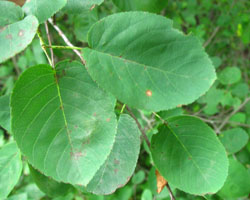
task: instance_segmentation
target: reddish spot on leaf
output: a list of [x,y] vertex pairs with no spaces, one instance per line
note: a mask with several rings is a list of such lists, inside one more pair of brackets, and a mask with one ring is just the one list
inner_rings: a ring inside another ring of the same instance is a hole
[[6,39],[10,39],[11,40],[12,39],[12,35],[11,34],[7,34],[6,37]]
[[114,159],[114,164],[119,165],[120,163],[120,161],[116,159]]
[[82,152],[73,152],[75,153],[71,152],[71,158],[75,160],[79,160],[79,158],[83,156]]
[[0,33],[5,30],[7,26],[3,26],[5,27],[0,27]]
[[162,191],[165,186],[166,186],[167,182],[161,175],[158,170],[155,171],[157,182],[157,192],[158,194]]
[[147,90],[146,93],[147,96],[150,97],[152,96],[152,91],[151,90]]
[[117,174],[118,170],[119,169],[114,169],[114,173]]
[[107,118],[106,121],[109,122],[110,120],[110,118]]
[[93,116],[96,117],[96,112],[95,113],[94,111]]

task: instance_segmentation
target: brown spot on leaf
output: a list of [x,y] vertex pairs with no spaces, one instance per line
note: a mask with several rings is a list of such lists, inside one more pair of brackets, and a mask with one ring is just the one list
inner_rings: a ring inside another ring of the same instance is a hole
[[90,10],[93,10],[94,9],[96,5],[95,4],[91,6]]
[[3,26],[5,27],[0,27],[0,33],[5,30],[7,26]]
[[21,29],[18,33],[18,36],[21,37],[24,35],[24,30]]
[[93,116],[96,117],[96,112],[95,113],[94,111]]
[[182,107],[182,104],[180,104],[176,106],[179,108]]
[[147,96],[150,97],[152,96],[152,91],[151,90],[147,90],[146,93]]
[[110,122],[110,118],[107,118],[106,121],[109,122]]
[[118,170],[119,169],[114,169],[114,173],[117,174]]
[[79,127],[76,125],[73,127],[76,129]]
[[180,125],[177,124],[174,126],[178,127]]
[[71,158],[75,160],[79,160],[79,158],[83,156],[82,152],[71,152]]
[[12,39],[12,35],[11,34],[7,34],[6,37],[6,39],[10,39],[11,40]]
[[188,157],[188,160],[192,160],[192,158],[190,157]]
[[114,164],[119,165],[120,163],[120,161],[116,159],[114,159]]
[[157,192],[158,194],[162,191],[165,186],[166,186],[167,182],[164,178],[159,172],[158,170],[155,171],[157,182]]

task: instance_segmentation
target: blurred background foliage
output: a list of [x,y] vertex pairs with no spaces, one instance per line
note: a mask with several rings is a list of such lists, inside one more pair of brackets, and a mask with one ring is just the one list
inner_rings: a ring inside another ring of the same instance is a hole
[[[129,6],[122,0],[106,0],[102,5],[78,14],[67,15],[63,10],[54,16],[54,20],[73,44],[80,47],[86,46],[87,32],[93,23],[106,16],[118,12],[132,10],[142,10],[156,13],[167,17],[173,20],[174,27],[182,31],[186,34],[194,34],[201,40],[215,67],[218,78],[210,90],[193,104],[166,111],[162,111],[158,114],[164,119],[170,116],[185,114],[190,114],[200,117],[214,129],[227,151],[230,161],[229,173],[228,178],[224,186],[217,194],[200,197],[189,195],[174,188],[174,194],[178,200],[198,200],[202,199],[215,200],[225,199],[230,200],[240,200],[249,199],[250,187],[250,145],[249,141],[250,131],[250,96],[249,92],[250,80],[250,0],[167,0],[129,1]],[[7,200],[37,200],[41,199],[66,200],[78,200],[82,199],[95,200],[127,200],[131,199],[152,200],[170,200],[166,187],[159,195],[156,191],[156,175],[147,146],[142,142],[141,150],[138,164],[134,175],[127,185],[108,196],[95,196],[75,188],[70,190],[66,196],[54,198],[49,197],[39,189],[30,175],[30,169],[26,163],[21,179]],[[0,98],[4,98],[11,93],[14,84],[20,74],[26,69],[31,66],[48,62],[40,46],[39,39],[35,38],[30,46],[24,51],[0,65]],[[152,113],[135,110],[137,117],[150,138],[153,134],[157,133],[157,126],[159,122]],[[66,59],[79,60],[71,50],[54,50],[56,62]],[[0,147],[12,140],[12,138],[5,129],[0,126]],[[64,45],[63,41],[51,26],[49,27],[53,45]],[[42,35],[46,41],[46,30],[41,26]],[[122,105],[117,102],[117,113]],[[6,117],[1,111],[0,118]]]

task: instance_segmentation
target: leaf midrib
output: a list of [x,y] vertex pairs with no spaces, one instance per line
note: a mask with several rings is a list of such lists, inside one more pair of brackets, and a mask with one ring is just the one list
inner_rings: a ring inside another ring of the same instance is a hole
[[184,150],[188,155],[189,156],[190,156],[193,163],[196,168],[197,168],[201,175],[210,187],[211,187],[211,185],[207,180],[205,176],[203,175],[202,171],[198,165],[193,158],[193,156],[191,154],[179,138],[175,133],[170,126],[171,125],[167,125],[167,127],[170,131],[175,137],[180,144],[183,148]]

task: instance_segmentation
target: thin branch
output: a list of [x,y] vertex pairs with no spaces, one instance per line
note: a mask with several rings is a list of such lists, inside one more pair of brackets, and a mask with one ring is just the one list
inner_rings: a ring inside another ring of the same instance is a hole
[[145,140],[149,148],[150,148],[150,142],[145,132],[141,126],[135,115],[133,113],[131,109],[127,106],[126,107],[126,108],[131,116],[135,121],[137,125]]
[[[149,148],[150,148],[151,145],[149,140],[145,132],[141,126],[135,115],[133,113],[131,109],[127,106],[126,107],[126,108],[131,116],[135,121],[144,138]],[[168,183],[167,182],[166,187],[168,190],[171,200],[176,200],[170,187]],[[156,113],[153,114],[157,115]]]
[[176,200],[170,187],[168,183],[167,182],[166,186],[169,192],[169,193],[171,200]]
[[230,118],[240,110],[250,101],[250,97],[249,97],[247,98],[246,98],[244,102],[236,109],[227,116],[221,124],[218,129],[218,134],[220,132],[223,127],[227,124]]
[[44,48],[45,43],[41,35],[41,33],[39,29],[37,31],[37,35],[40,41],[40,43],[41,47],[45,54],[48,60],[50,65],[52,66],[52,62],[47,52],[45,46]]
[[82,48],[80,47],[71,46],[67,46],[53,45],[47,45],[45,44],[44,46],[45,48],[58,49],[72,50],[76,49],[77,50],[82,50]]
[[220,27],[218,25],[214,30],[210,37],[208,39],[204,44],[203,47],[206,48],[210,43],[217,33],[219,31]]
[[[63,32],[58,26],[54,24],[51,18],[48,19],[49,22],[54,28],[58,33],[60,36],[68,46],[73,47],[75,46],[69,41],[69,40]],[[86,62],[79,51],[77,49],[73,49],[73,50],[78,57],[79,57],[81,61],[85,66]]]
[[[45,28],[48,40],[50,47],[51,45],[51,40],[49,32],[48,24],[46,20],[45,23]],[[53,50],[54,49],[50,48],[50,53],[51,57],[52,67],[55,68],[54,63],[54,55]]]

